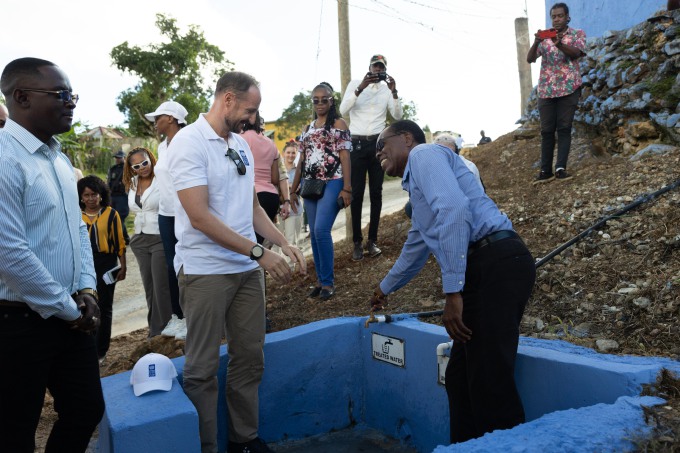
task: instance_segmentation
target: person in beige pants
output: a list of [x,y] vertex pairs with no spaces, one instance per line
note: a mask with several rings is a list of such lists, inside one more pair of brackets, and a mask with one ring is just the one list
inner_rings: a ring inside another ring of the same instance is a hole
[[184,391],[197,409],[202,452],[217,452],[217,422],[219,346],[226,327],[229,358],[227,373],[226,396],[229,417],[228,436],[228,453],[272,452],[258,436],[258,389],[264,368],[263,348],[265,335],[264,270],[277,281],[286,282],[291,279],[291,270],[282,256],[264,248],[255,241],[255,231],[274,244],[280,246],[284,254],[296,262],[301,272],[306,272],[305,261],[299,250],[289,245],[261,207],[255,194],[253,155],[248,145],[239,134],[246,121],[253,121],[260,104],[260,91],[254,78],[241,72],[228,72],[217,81],[214,102],[208,113],[200,115],[196,122],[179,131],[170,145],[168,167],[179,201],[176,207],[175,232],[178,239],[174,264],[178,275],[181,307],[187,320],[187,333],[185,350]]

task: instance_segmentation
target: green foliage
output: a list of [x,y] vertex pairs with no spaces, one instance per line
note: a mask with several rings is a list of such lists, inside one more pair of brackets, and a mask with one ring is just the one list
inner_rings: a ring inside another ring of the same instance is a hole
[[672,92],[672,91],[676,78],[675,74],[664,78],[656,82],[647,83],[647,87],[649,91],[655,99],[661,100],[668,106],[672,106],[677,105],[680,101],[680,97]]
[[202,71],[208,69],[214,77],[212,84],[225,72],[232,69],[233,63],[226,59],[222,50],[218,47],[207,42],[200,28],[195,25],[190,25],[187,34],[181,35],[175,19],[157,13],[155,24],[166,42],[150,44],[144,48],[129,45],[127,41],[113,48],[110,54],[114,65],[120,70],[138,76],[141,80],[136,86],[121,93],[117,103],[118,108],[126,116],[131,134],[137,136],[156,136],[153,123],[145,119],[143,114],[154,111],[163,101],[173,100],[182,104],[188,111],[187,121],[191,123],[197,118],[199,113],[208,109],[213,87],[205,87]]
[[[417,113],[417,107],[413,101],[407,101],[409,102],[402,101],[402,106],[403,114],[402,119],[409,120],[413,121],[417,123],[418,122]],[[387,125],[392,124],[395,120],[389,112],[388,109],[387,116]]]
[[[277,139],[284,140],[294,137],[301,133],[313,118],[313,110],[311,100],[311,91],[300,92],[294,96],[291,103],[282,113],[277,122],[278,131],[277,135]],[[339,107],[338,99],[339,95],[335,93],[336,103]]]
[[81,122],[75,122],[69,131],[58,135],[57,137],[61,144],[62,152],[68,156],[74,167],[78,168],[82,170],[94,167],[93,157],[97,155],[99,150],[94,147],[89,147],[87,141],[76,131],[87,129]]

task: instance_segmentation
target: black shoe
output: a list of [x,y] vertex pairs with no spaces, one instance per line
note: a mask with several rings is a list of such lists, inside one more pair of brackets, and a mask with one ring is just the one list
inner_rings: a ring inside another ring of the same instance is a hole
[[326,288],[321,289],[320,295],[319,296],[322,301],[326,301],[333,297],[335,293],[334,287],[331,287],[331,289],[324,289]]
[[307,297],[310,298],[314,298],[319,296],[322,290],[323,289],[319,286],[320,287],[315,287],[308,293]]
[[554,173],[550,173],[543,171],[542,170],[534,181],[533,184],[534,185],[545,183],[550,181],[554,179],[555,177]]
[[367,242],[366,249],[370,257],[375,257],[381,254],[381,249],[377,247],[376,243],[372,241],[368,241],[370,242]]
[[363,253],[362,244],[360,241],[354,243],[354,248],[352,258],[354,261],[358,261],[363,259]]
[[250,441],[243,443],[228,442],[228,446],[227,453],[276,453],[268,447],[259,437],[258,437]]
[[565,169],[557,169],[555,173],[555,179],[560,180],[564,180],[571,179],[573,175],[568,174]]

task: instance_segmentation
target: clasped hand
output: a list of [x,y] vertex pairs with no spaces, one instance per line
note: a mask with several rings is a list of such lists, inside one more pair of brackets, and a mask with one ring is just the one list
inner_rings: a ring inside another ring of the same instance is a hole
[[81,313],[81,317],[73,321],[69,322],[71,329],[89,333],[93,332],[100,326],[100,310],[96,301],[90,294],[79,294],[73,298],[78,308]]

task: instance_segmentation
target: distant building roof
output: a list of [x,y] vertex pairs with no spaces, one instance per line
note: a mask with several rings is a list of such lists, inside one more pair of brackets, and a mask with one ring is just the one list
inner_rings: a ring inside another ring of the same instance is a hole
[[85,135],[92,138],[98,138],[121,139],[127,138],[121,133],[113,129],[101,126],[90,129],[91,130],[85,131]]

